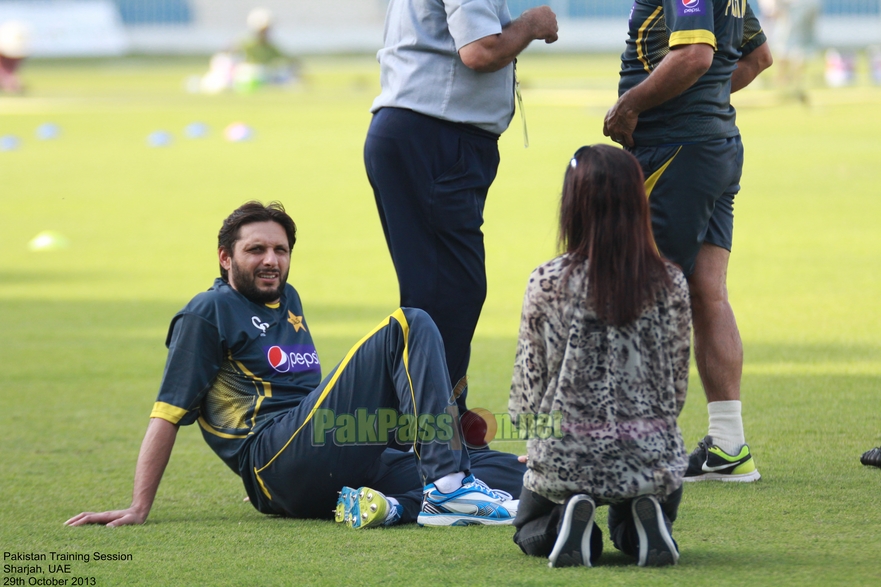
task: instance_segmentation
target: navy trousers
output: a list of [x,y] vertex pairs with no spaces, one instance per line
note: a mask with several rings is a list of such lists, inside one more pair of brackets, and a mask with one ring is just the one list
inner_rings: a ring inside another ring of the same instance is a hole
[[[423,486],[451,473],[470,470],[490,485],[517,495],[525,469],[514,456],[487,450],[488,456],[479,456],[474,467],[461,440],[457,410],[449,399],[450,388],[440,335],[430,317],[420,309],[399,309],[351,349],[345,358],[298,407],[277,417],[258,431],[248,450],[241,474],[251,476],[251,501],[261,512],[304,518],[331,518],[338,492],[344,486],[369,486],[399,500],[405,508],[403,522],[414,521],[421,505]],[[412,447],[411,453],[388,449],[389,437],[396,435]]]
[[421,308],[433,318],[442,336],[451,385],[462,394],[457,399],[461,412],[465,410],[465,379],[470,358],[470,345],[486,295],[485,255],[482,228],[485,201],[499,164],[498,137],[469,125],[451,123],[404,109],[383,108],[373,116],[364,148],[365,168],[374,193],[382,226],[398,278],[401,306]]

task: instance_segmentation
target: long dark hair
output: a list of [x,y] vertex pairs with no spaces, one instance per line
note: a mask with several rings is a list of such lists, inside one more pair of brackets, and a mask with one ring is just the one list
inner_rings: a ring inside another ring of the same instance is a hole
[[[223,248],[232,256],[235,244],[239,237],[239,231],[243,225],[259,222],[273,221],[282,226],[286,234],[291,251],[296,241],[296,226],[293,220],[286,212],[282,203],[275,200],[265,205],[259,201],[253,200],[242,205],[231,213],[224,221],[218,235],[218,249]],[[223,280],[228,280],[228,273],[221,265],[220,270]]]
[[623,326],[636,320],[660,291],[672,287],[672,281],[658,252],[652,235],[648,202],[645,194],[643,173],[636,158],[622,149],[606,145],[580,147],[571,160],[565,175],[560,212],[560,246],[575,263],[588,261],[588,299],[600,321],[615,326]]

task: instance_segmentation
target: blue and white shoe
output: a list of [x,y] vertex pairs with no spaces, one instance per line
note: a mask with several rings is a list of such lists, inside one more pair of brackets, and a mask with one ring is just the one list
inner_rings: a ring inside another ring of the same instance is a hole
[[348,527],[357,529],[393,525],[400,521],[403,509],[399,503],[393,503],[380,492],[367,487],[356,489],[348,487],[343,487],[339,495],[334,517],[337,523],[345,523]]
[[508,525],[512,524],[516,515],[520,500],[512,500],[510,494],[497,490],[492,490],[483,482],[470,475],[464,479],[461,487],[450,493],[442,493],[432,484],[425,486],[423,496],[423,506],[416,522],[421,526]]

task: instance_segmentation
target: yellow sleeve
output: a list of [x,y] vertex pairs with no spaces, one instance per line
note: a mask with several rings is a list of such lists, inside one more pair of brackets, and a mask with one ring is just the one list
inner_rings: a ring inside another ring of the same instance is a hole
[[702,43],[711,45],[715,51],[717,47],[715,35],[711,31],[705,30],[692,30],[688,31],[681,31],[673,32],[670,36],[669,45],[671,48],[676,46]]
[[153,409],[150,415],[151,418],[161,418],[173,424],[177,425],[180,420],[186,415],[187,410],[172,405],[164,402],[157,402],[154,405]]

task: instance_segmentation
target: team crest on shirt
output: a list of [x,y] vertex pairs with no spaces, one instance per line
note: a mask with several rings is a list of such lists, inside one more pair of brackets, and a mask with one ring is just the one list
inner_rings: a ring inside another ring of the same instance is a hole
[[680,0],[678,14],[681,16],[691,16],[704,14],[704,10],[703,6],[704,0]]
[[298,316],[294,314],[290,311],[287,312],[289,316],[287,320],[294,328],[295,332],[299,332],[300,329],[308,331],[303,323],[303,316]]
[[321,371],[318,355],[313,345],[272,345],[274,346],[264,347],[268,363],[274,370],[280,373],[314,371]]

